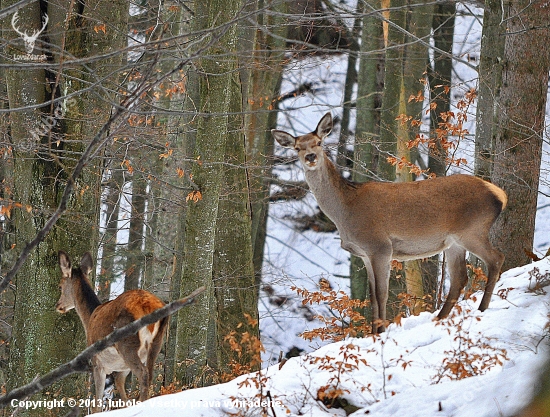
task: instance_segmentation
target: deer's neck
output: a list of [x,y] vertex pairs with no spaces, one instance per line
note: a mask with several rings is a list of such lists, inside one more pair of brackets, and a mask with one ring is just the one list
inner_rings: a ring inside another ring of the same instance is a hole
[[305,170],[305,178],[319,205],[322,211],[338,226],[340,217],[345,216],[346,206],[346,198],[351,190],[351,186],[340,174],[338,170],[326,154],[325,153],[319,162],[316,170]]
[[87,330],[91,315],[94,311],[101,303],[99,299],[93,290],[87,279],[81,276],[79,285],[77,286],[75,295],[76,297],[75,309],[81,320],[85,329]]

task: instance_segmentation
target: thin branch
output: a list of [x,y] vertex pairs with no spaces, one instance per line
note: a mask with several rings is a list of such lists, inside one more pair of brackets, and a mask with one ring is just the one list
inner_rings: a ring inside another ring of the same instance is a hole
[[11,14],[16,12],[23,7],[37,0],[22,0],[18,2],[1,10],[0,11],[0,19],[1,19]]
[[138,332],[141,328],[158,321],[174,313],[180,309],[193,303],[197,297],[207,289],[203,286],[194,291],[184,298],[174,301],[163,307],[121,328],[114,331],[105,338],[98,341],[87,348],[70,361],[60,366],[42,377],[37,378],[27,385],[15,389],[0,398],[0,408],[4,408],[10,405],[12,400],[27,397],[37,393],[56,382],[74,373],[88,372],[88,362],[92,357],[121,340]]

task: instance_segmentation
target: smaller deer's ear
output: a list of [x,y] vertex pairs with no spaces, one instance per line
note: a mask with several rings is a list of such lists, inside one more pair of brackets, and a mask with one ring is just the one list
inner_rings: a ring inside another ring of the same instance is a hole
[[329,135],[332,130],[333,126],[333,121],[332,116],[330,112],[327,112],[321,119],[318,124],[315,132],[318,137],[322,139]]
[[280,130],[272,129],[271,131],[273,136],[275,139],[282,147],[287,148],[294,148],[295,144],[295,137],[291,135],[290,134]]
[[60,268],[63,276],[66,277],[70,277],[72,273],[72,268],[70,259],[68,255],[65,251],[60,250],[58,253],[58,259]]
[[87,276],[89,275],[93,268],[93,262],[91,254],[87,251],[82,257],[80,264],[80,268],[82,272],[83,273]]

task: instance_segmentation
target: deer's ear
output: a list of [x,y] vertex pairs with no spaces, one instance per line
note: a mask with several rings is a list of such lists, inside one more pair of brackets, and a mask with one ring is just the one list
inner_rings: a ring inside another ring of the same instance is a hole
[[60,268],[63,276],[66,277],[70,277],[72,273],[72,268],[70,258],[66,252],[61,250],[58,253],[58,259]]
[[280,130],[273,129],[271,132],[276,141],[283,147],[286,148],[294,148],[295,144],[295,137],[291,135],[290,134]]
[[82,272],[83,273],[87,276],[89,275],[93,268],[93,261],[90,253],[86,252],[82,257],[80,264],[80,268]]
[[332,116],[330,112],[328,112],[322,117],[317,126],[316,130],[316,134],[319,138],[323,139],[327,136],[329,135],[332,130],[333,126],[333,121]]

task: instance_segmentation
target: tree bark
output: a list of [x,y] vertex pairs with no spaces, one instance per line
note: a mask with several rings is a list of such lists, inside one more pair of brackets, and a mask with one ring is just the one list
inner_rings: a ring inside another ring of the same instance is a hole
[[[430,128],[431,132],[435,132],[439,127],[439,123],[444,120],[439,115],[450,111],[451,96],[450,98],[451,86],[452,68],[453,64],[452,60],[447,56],[434,51],[434,69],[429,74],[430,92],[432,96],[431,102],[435,105],[430,114]],[[456,3],[443,3],[435,6],[433,25],[435,47],[448,53],[452,53],[453,38],[456,7]],[[446,152],[442,147],[440,142],[436,140],[435,146],[430,149],[428,165],[431,172],[438,176],[442,176],[446,175],[447,168],[446,161]]]
[[[407,14],[407,31],[413,35],[412,43],[406,46],[404,52],[402,87],[400,94],[400,103],[399,114],[418,120],[422,118],[422,101],[408,99],[412,96],[423,95],[424,84],[420,82],[424,77],[428,61],[428,50],[419,42],[415,42],[415,38],[426,40],[430,36],[433,13],[433,5],[418,4],[413,2]],[[418,314],[425,309],[423,297],[424,291],[421,260],[404,261],[405,282],[407,293],[412,297],[409,311],[413,314]],[[420,132],[420,126],[399,122],[397,129],[397,158],[406,160],[414,164],[415,160],[408,146],[408,142],[414,140]],[[402,170],[398,166],[396,170],[397,181],[413,181],[413,176],[406,165]]]
[[[97,161],[91,161],[82,174],[72,185],[76,192],[69,205],[71,213],[60,220],[19,271],[15,282],[17,289],[10,358],[8,387],[13,387],[53,368],[78,352],[85,342],[84,332],[78,318],[74,315],[58,316],[52,305],[58,297],[59,274],[55,254],[60,249],[68,249],[80,253],[97,248],[100,167]],[[14,182],[15,198],[26,208],[15,213],[15,222],[17,230],[17,247],[24,248],[26,242],[32,240],[58,205],[69,174],[75,165],[75,155],[79,155],[96,132],[96,122],[100,125],[109,118],[109,109],[98,96],[83,94],[73,100],[49,105],[40,111],[32,110],[11,113],[11,139],[14,145]],[[10,70],[8,77],[8,94],[11,108],[33,105],[77,91],[92,79],[102,78],[100,67],[116,65],[116,58],[87,66],[87,71],[64,71],[62,64],[65,52],[78,57],[100,53],[103,47],[118,49],[122,44],[115,39],[121,32],[115,30],[104,37],[97,34],[89,22],[106,21],[101,12],[107,8],[97,3],[79,11],[79,18],[74,20],[74,10],[69,10],[70,1],[60,7],[52,6],[43,11],[49,14],[48,28],[53,62],[60,64],[59,70],[53,75],[37,68],[28,71]],[[25,29],[42,27],[40,4],[33,3],[20,13],[19,22]],[[51,393],[61,389],[65,395],[85,396],[85,378],[80,378],[65,381]],[[127,11],[128,3],[115,1],[109,3],[109,18],[122,19],[113,23],[113,27],[122,22],[127,13],[120,14],[120,7]],[[33,52],[36,56],[46,50],[38,41]],[[9,53],[23,55],[23,60],[28,59],[22,52],[13,50]],[[6,28],[6,32],[13,34],[12,28]],[[42,413],[38,410],[29,413]]]
[[287,2],[279,2],[271,0],[259,0],[257,6],[258,10],[266,8],[276,13],[257,13],[257,24],[259,28],[265,28],[270,31],[256,30],[254,42],[253,61],[250,68],[241,69],[241,73],[245,71],[250,74],[247,83],[243,84],[247,87],[245,94],[247,113],[245,117],[247,162],[250,186],[250,193],[252,217],[252,242],[254,249],[254,268],[258,289],[260,284],[266,234],[267,215],[269,206],[269,179],[272,167],[273,141],[270,130],[276,127],[277,94],[279,90],[283,69],[285,40],[287,32],[287,26],[281,16],[286,12],[288,6]]
[[236,25],[232,22],[242,5],[242,0],[208,0],[196,4],[195,17],[197,30],[215,28],[225,24],[229,25],[217,43],[204,54],[204,58],[197,62],[199,82],[199,110],[202,115],[198,118],[195,148],[195,164],[192,170],[192,178],[198,189],[190,196],[185,223],[184,268],[180,291],[181,295],[198,286],[206,286],[206,295],[198,302],[196,311],[180,313],[178,317],[176,363],[182,363],[187,361],[187,365],[176,369],[177,379],[188,385],[203,385],[208,383],[203,374],[207,362],[208,346],[211,342],[208,330],[211,314],[216,308],[212,281],[213,261],[220,191],[222,179],[225,146],[228,129],[228,111],[230,107],[232,72],[237,68],[234,58],[228,58],[227,53],[236,50]]
[[249,351],[245,349],[241,352],[235,351],[226,339],[235,335],[242,337],[245,333],[259,341],[258,325],[252,326],[246,316],[258,321],[258,292],[255,287],[255,280],[251,231],[252,224],[249,197],[249,191],[244,137],[243,133],[242,98],[239,77],[234,77],[231,87],[233,92],[231,99],[231,113],[225,151],[227,164],[224,165],[223,184],[219,206],[213,271],[214,291],[216,298],[216,336],[217,366],[220,371],[231,373],[230,364],[239,364],[245,368],[255,363],[256,367],[261,363],[260,352]]
[[490,181],[492,170],[492,163],[494,155],[494,144],[496,133],[500,91],[502,83],[502,76],[504,60],[504,50],[506,34],[506,26],[503,20],[501,2],[497,0],[485,0],[480,58],[478,74],[478,91],[476,121],[475,150],[475,175]]
[[498,249],[502,251],[506,257],[503,270],[527,264],[531,261],[524,250],[532,251],[542,149],[545,113],[548,85],[548,74],[550,70],[550,29],[548,25],[550,18],[550,9],[545,1],[514,0],[506,6],[507,25],[504,56],[503,80],[499,103],[498,124],[496,131],[494,164],[492,178],[493,182],[508,192],[508,207],[498,218],[492,230],[492,238]]
[[[378,160],[378,152],[374,144],[380,138],[380,114],[384,81],[384,56],[383,52],[384,44],[382,22],[373,16],[367,14],[362,20],[362,25],[356,108],[356,125],[352,179],[359,182],[364,182],[373,178],[377,172]],[[367,274],[362,259],[351,254],[350,263],[350,292],[353,299],[366,300],[369,294]],[[374,1],[371,6],[377,11],[381,8],[380,2]],[[369,312],[366,310],[362,313],[367,317]]]

